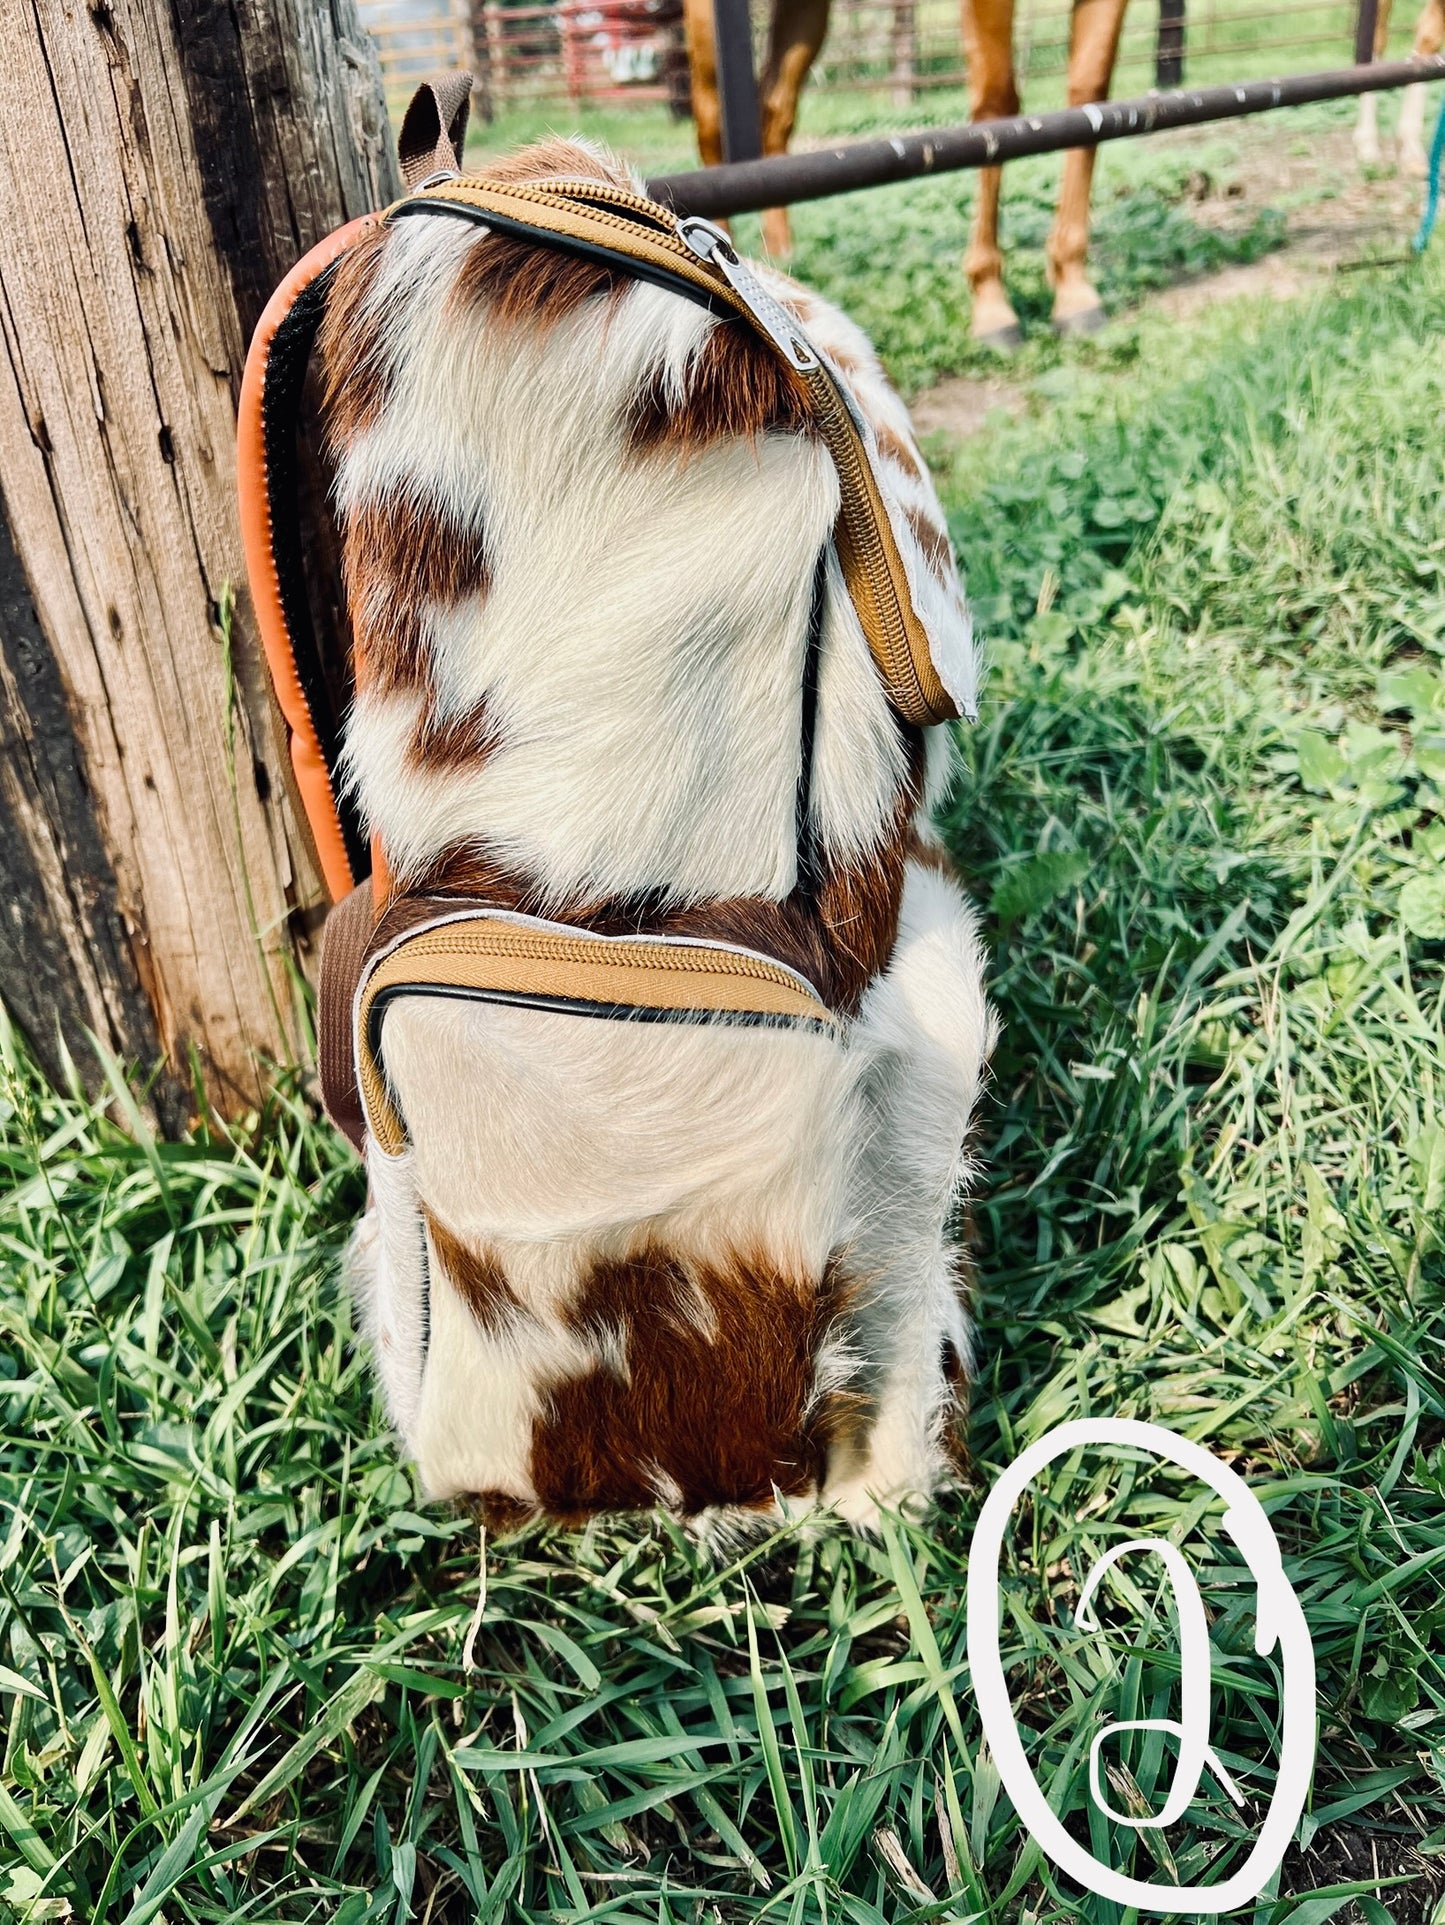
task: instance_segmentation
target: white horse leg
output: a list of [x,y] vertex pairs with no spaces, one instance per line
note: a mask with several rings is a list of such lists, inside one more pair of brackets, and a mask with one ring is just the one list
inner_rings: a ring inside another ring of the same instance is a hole
[[1358,116],[1354,136],[1354,145],[1358,161],[1362,166],[1379,164],[1381,157],[1378,128],[1377,97],[1373,94],[1364,94],[1360,99]]
[[[1363,166],[1378,165],[1381,159],[1378,126],[1378,103],[1375,94],[1361,95],[1354,141],[1358,161]],[[1376,16],[1373,58],[1377,61],[1382,59],[1387,51],[1391,9],[1391,0],[1379,0]]]
[[1423,135],[1427,88],[1423,82],[1407,87],[1403,93],[1398,131],[1398,154],[1401,171],[1413,177],[1424,178],[1427,166]]

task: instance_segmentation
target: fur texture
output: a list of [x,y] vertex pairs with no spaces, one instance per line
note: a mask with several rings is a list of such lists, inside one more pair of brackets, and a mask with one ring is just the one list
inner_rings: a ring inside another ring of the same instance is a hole
[[[945,1227],[968,1169],[964,1151],[993,1032],[972,914],[925,825],[948,755],[895,720],[829,546],[838,481],[784,370],[760,341],[671,292],[439,215],[396,220],[343,257],[321,342],[358,667],[344,766],[398,889],[461,894],[610,933],[641,928],[748,945],[792,963],[847,1020],[840,1036],[699,1022],[631,1023],[487,1004],[403,997],[385,1018],[385,1066],[412,1145],[397,1159],[371,1148],[372,1201],[351,1260],[391,1412],[433,1495],[473,1498],[493,1526],[659,1503],[713,1530],[826,1501],[857,1524],[936,1485],[969,1330]],[[971,630],[943,519],[903,409],[858,330],[816,297],[774,274],[769,281],[844,375],[875,438],[887,504],[942,679],[969,696],[977,679]],[[594,149],[552,141],[509,162],[512,177],[633,180]],[[816,583],[823,597],[816,662],[808,664]]]

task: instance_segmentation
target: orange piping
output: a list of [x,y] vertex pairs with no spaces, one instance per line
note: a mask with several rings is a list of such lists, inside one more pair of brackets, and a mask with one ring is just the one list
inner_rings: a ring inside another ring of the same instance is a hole
[[297,671],[272,548],[272,515],[265,454],[263,407],[268,358],[278,328],[299,294],[377,219],[369,214],[343,225],[303,256],[272,294],[255,331],[245,365],[238,412],[237,468],[240,523],[252,601],[277,700],[288,729],[291,762],[327,888],[333,902],[347,893],[355,884],[328,772]]

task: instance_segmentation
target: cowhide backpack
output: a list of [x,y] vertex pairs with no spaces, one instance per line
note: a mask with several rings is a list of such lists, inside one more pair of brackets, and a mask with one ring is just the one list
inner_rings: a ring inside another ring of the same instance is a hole
[[[969,1343],[957,1252],[948,1235],[991,1030],[972,915],[928,820],[949,766],[944,720],[972,708],[976,663],[946,526],[902,408],[864,338],[834,309],[768,268],[743,263],[722,231],[654,204],[618,163],[586,143],[547,141],[478,176],[459,175],[469,78],[451,75],[420,90],[402,130],[407,196],[308,253],[273,297],[251,346],[240,411],[240,488],[251,592],[289,739],[295,782],[332,898],[320,987],[320,1067],[328,1110],[365,1156],[371,1198],[349,1257],[390,1413],[430,1495],[472,1499],[490,1527],[657,1505],[714,1530],[823,1503],[860,1525],[937,1483]],[[344,710],[309,619],[296,476],[300,393],[317,347],[353,636]]]

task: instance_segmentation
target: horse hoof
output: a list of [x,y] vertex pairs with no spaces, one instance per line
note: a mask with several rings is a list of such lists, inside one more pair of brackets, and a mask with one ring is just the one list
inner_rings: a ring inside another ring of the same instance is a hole
[[977,345],[1003,353],[1010,353],[1020,348],[1024,342],[1023,328],[1016,320],[1009,323],[973,334],[972,338]]
[[770,261],[783,265],[790,263],[793,255],[793,238],[787,213],[783,210],[768,210],[763,213],[761,224],[761,235],[764,252]]
[[1097,332],[1105,325],[1108,317],[1102,305],[1094,305],[1068,313],[1054,316],[1051,326],[1057,336],[1085,335]]

